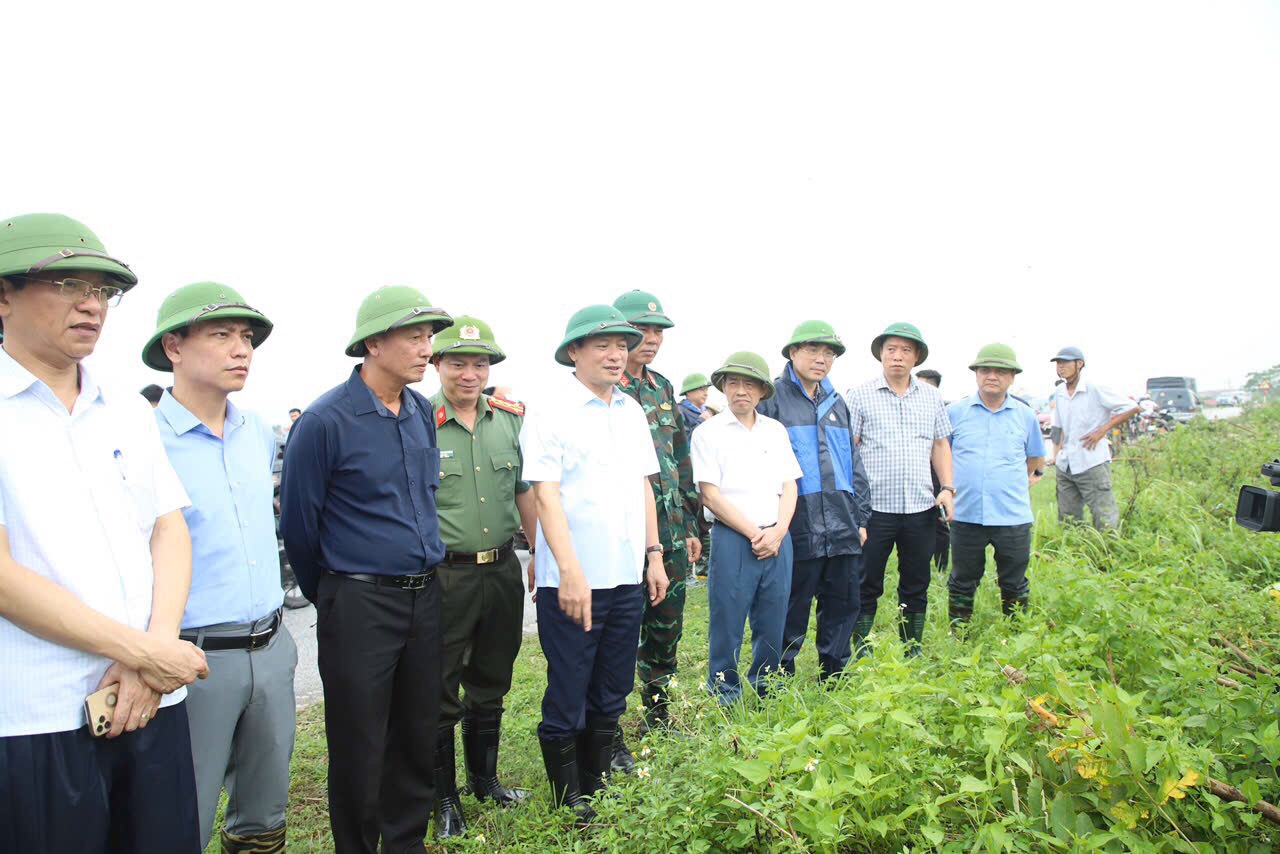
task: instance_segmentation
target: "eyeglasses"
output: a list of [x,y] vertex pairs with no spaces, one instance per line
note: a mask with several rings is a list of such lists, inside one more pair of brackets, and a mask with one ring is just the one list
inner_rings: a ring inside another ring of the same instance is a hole
[[799,351],[809,357],[815,357],[820,355],[829,360],[836,358],[838,354],[834,349],[828,346],[811,343],[805,343],[798,346]]
[[100,305],[113,307],[120,304],[124,291],[120,287],[108,285],[100,286],[85,280],[74,278],[55,280],[36,279],[29,276],[11,276],[52,286],[57,289],[59,297],[70,303],[80,303],[93,295]]

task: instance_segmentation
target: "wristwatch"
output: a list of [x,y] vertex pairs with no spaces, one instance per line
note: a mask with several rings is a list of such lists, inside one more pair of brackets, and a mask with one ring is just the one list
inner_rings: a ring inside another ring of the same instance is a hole
[[957,493],[955,487],[950,485],[940,485],[940,491],[945,490],[951,492],[954,497]]
[[1045,473],[1045,469],[1038,469],[1033,471],[1033,475],[1039,477],[1043,477]]
[[646,554],[655,553],[660,554],[664,553],[664,547],[660,544],[649,546],[645,549]]

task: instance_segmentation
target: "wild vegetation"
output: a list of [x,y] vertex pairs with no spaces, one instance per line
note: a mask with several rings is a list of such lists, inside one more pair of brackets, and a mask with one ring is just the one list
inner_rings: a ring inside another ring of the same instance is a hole
[[[503,776],[536,791],[532,801],[506,812],[463,798],[472,832],[448,850],[570,851],[1273,851],[1280,837],[1279,731],[1280,603],[1280,535],[1252,534],[1232,524],[1239,483],[1258,483],[1258,466],[1280,452],[1280,407],[1270,407],[1232,422],[1200,423],[1128,449],[1114,466],[1123,519],[1119,536],[1059,525],[1054,517],[1052,476],[1032,490],[1038,515],[1031,572],[1032,609],[1017,619],[1002,619],[991,566],[970,627],[958,636],[947,632],[944,577],[934,578],[924,657],[905,660],[887,609],[881,609],[875,649],[830,690],[818,686],[812,648],[807,646],[796,678],[779,681],[770,699],[721,711],[700,689],[706,674],[706,599],[702,590],[691,591],[673,716],[682,735],[632,736],[639,766],[637,776],[615,781],[613,797],[600,801],[598,826],[577,832],[566,813],[552,813],[535,734],[545,669],[535,636],[527,639],[519,661],[504,730]],[[301,714],[290,816],[290,849],[328,851],[324,780],[323,708],[316,706]]]

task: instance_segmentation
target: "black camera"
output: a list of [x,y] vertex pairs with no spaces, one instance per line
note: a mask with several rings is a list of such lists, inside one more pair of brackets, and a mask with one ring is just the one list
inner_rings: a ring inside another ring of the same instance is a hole
[[[1240,490],[1237,506],[1236,521],[1240,526],[1253,531],[1272,532],[1280,531],[1280,492],[1255,486],[1243,485]],[[1280,488],[1280,458],[1262,465],[1261,474],[1269,479],[1272,485]]]

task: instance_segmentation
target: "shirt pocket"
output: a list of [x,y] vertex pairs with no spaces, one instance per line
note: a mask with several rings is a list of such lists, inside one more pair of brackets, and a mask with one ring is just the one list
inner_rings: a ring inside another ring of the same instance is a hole
[[436,497],[437,507],[455,507],[461,505],[465,499],[464,491],[465,487],[462,462],[456,459],[440,460],[437,470],[438,486]]
[[491,455],[491,464],[494,472],[497,495],[505,499],[510,496],[514,496],[517,476],[520,470],[520,459],[518,453],[512,450],[495,453]]

